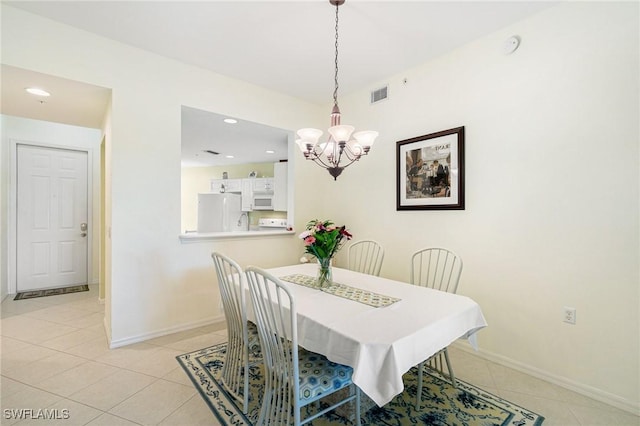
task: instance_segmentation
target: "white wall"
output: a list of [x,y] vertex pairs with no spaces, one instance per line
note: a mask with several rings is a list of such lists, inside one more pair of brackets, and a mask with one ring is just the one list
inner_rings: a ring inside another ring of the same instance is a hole
[[[388,79],[391,99],[370,108],[367,91],[341,98],[343,121],[359,129],[374,128],[382,133],[371,154],[334,181],[327,172],[295,156],[294,163],[296,226],[299,231],[310,218],[329,218],[347,224],[357,238],[375,237],[388,248],[382,275],[407,280],[409,253],[427,245],[443,245],[460,253],[466,263],[459,291],[479,301],[490,325],[480,333],[481,353],[632,410],[639,406],[638,371],[639,152],[638,147],[638,4],[569,3],[560,5],[424,65]],[[2,61],[11,65],[113,88],[108,189],[110,197],[108,224],[112,231],[107,299],[113,342],[120,344],[214,319],[220,315],[209,253],[216,248],[246,264],[269,267],[297,261],[303,249],[295,236],[180,245],[177,236],[180,231],[180,104],[215,111],[282,128],[327,127],[327,108],[318,108],[281,95],[142,52],[2,5]],[[395,210],[395,141],[462,125],[466,126],[467,206],[465,211],[399,212]],[[522,36],[522,47],[510,57],[501,55],[502,42],[513,33]],[[574,327],[560,321],[564,305],[576,307],[578,322]]]
[[[370,155],[338,178],[339,185],[328,185],[326,197],[333,200],[328,216],[350,227],[356,239],[373,237],[387,248],[382,275],[408,281],[410,253],[425,246],[445,246],[459,253],[465,262],[459,292],[472,297],[481,304],[489,326],[478,335],[483,354],[627,408],[638,409],[639,395],[639,161],[639,44],[638,3],[565,3],[461,48],[441,58],[388,79],[390,99],[369,108],[368,92],[342,98],[343,121],[359,129],[377,129],[381,134]],[[396,141],[464,125],[466,132],[466,211],[395,211]],[[523,39],[520,48],[508,57],[501,52],[502,42],[515,33]],[[577,325],[561,322],[564,305],[577,308]]]
[[[7,227],[7,239],[3,239],[3,246],[8,241],[15,245],[15,199],[12,200],[9,188],[15,187],[15,166],[16,144],[22,143],[61,148],[87,150],[89,155],[89,177],[91,185],[92,197],[90,201],[91,238],[89,266],[89,284],[98,284],[99,266],[99,194],[100,190],[99,147],[101,135],[101,130],[2,115],[0,115],[2,132],[1,136],[3,148],[6,153],[2,160],[3,177],[3,186],[8,190],[2,194],[7,207],[3,209],[3,219],[6,213],[7,223],[2,225]],[[15,270],[6,267],[9,277],[3,277],[1,290],[3,297],[9,292],[15,293]],[[2,253],[3,262],[8,261],[10,265],[15,265],[15,253],[8,251],[5,246]],[[10,208],[14,214],[8,213]]]

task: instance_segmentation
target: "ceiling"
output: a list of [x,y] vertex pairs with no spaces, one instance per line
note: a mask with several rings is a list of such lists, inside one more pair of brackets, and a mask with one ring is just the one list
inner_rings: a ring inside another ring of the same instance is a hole
[[[288,138],[289,132],[285,130],[239,119],[235,123],[229,124],[223,121],[229,117],[184,106],[181,108],[182,122],[181,138],[182,142],[182,167],[195,167],[209,165],[228,165],[252,163],[275,162],[287,159]],[[207,151],[218,152],[216,154]]]
[[[92,85],[39,73],[5,65],[1,65],[1,110],[2,114],[92,128],[101,128],[105,113],[111,94],[112,90]],[[44,97],[29,94],[24,90],[30,87],[35,87],[47,90],[52,96]]]
[[[3,1],[3,3],[130,45],[317,104],[329,104],[333,95],[335,8],[324,0],[272,1],[214,1]],[[348,0],[339,10],[339,95],[360,90],[372,90],[383,84],[390,76],[439,56],[482,36],[502,28],[557,3],[541,1],[488,2],[484,1],[402,1]],[[70,117],[78,117],[78,105],[88,105],[75,102],[65,94],[73,88],[72,82],[64,81],[43,104],[29,97],[13,115],[86,126],[90,117],[75,124],[64,118],[65,108],[70,108]],[[5,79],[5,65],[2,69],[2,112],[9,114],[5,108],[23,95],[24,83],[17,68],[10,70],[11,76]],[[253,138],[248,134],[239,141],[229,137],[220,138],[237,147]],[[105,92],[96,89],[97,105],[105,104]],[[42,85],[57,83],[44,75]],[[80,84],[79,90],[91,91],[92,86]],[[232,134],[241,135],[242,121]],[[208,135],[199,135],[195,140],[206,140]],[[40,108],[55,103],[57,108]],[[203,161],[192,157],[190,161]]]

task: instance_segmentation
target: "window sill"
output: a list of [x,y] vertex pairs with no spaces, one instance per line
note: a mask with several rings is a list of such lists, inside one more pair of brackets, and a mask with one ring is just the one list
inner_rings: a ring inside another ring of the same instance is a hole
[[195,232],[193,233],[180,234],[179,237],[181,243],[192,243],[221,240],[256,238],[290,235],[296,234],[294,230],[273,230],[257,231],[240,231],[222,232],[200,233]]

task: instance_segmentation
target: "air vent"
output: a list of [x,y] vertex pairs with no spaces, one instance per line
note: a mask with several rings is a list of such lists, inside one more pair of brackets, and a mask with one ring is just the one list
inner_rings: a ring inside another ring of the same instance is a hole
[[371,92],[371,104],[373,104],[379,102],[388,98],[388,85],[383,87],[375,90]]
[[205,150],[202,152],[204,152],[214,155],[218,155],[221,153],[210,150]]

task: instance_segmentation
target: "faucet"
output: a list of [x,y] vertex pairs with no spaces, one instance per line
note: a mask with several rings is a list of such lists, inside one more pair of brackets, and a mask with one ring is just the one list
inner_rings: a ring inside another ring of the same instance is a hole
[[242,212],[238,219],[237,224],[238,228],[242,226],[242,218],[245,217],[246,221],[246,229],[248,232],[249,228],[249,220],[247,212]]

